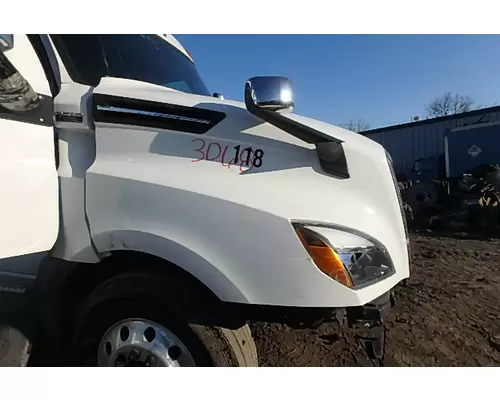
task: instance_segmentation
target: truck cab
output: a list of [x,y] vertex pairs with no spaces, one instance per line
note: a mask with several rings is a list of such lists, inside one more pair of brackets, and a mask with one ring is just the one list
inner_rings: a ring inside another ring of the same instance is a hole
[[[172,35],[16,35],[0,35],[0,140],[1,144],[0,175],[3,188],[0,236],[0,291],[22,296],[33,292],[37,332],[42,331],[72,364],[102,366],[257,366],[257,355],[247,322],[254,320],[280,320],[298,324],[328,320],[334,315],[352,316],[349,320],[383,322],[381,311],[388,303],[392,287],[410,276],[408,239],[403,208],[389,155],[378,143],[355,133],[293,113],[293,88],[288,78],[268,76],[251,78],[244,84],[244,102],[227,100],[209,93],[190,55]],[[379,311],[375,319],[367,316],[372,306]]]

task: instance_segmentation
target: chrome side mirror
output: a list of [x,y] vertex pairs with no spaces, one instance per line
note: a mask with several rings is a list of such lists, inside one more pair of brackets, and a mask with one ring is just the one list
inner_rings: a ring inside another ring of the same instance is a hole
[[289,79],[282,77],[261,76],[259,77],[254,77],[248,80],[245,86],[245,100],[248,108],[248,102],[251,102],[253,106],[272,111],[292,111],[294,106],[292,83]]
[[40,98],[31,86],[17,70],[4,53],[0,50],[0,106],[12,113],[21,112],[25,112],[37,108],[40,104]]
[[14,45],[14,35],[12,34],[0,34],[0,51],[4,52],[12,49]]

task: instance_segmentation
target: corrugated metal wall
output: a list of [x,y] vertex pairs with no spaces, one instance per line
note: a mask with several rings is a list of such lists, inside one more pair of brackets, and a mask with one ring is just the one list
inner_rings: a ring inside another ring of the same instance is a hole
[[385,147],[393,159],[395,167],[397,173],[409,173],[413,167],[415,160],[428,157],[436,157],[444,153],[444,138],[446,130],[466,125],[477,123],[480,118],[484,122],[491,122],[500,121],[500,110],[495,110],[480,115],[474,110],[473,115],[433,122],[431,120],[404,125],[400,128],[396,127],[391,127],[378,129],[373,133],[367,132],[362,134],[381,144]]

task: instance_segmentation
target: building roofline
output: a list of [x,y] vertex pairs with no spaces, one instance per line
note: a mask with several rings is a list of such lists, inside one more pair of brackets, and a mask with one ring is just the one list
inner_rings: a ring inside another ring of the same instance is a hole
[[406,123],[390,126],[378,128],[361,132],[360,133],[364,135],[369,135],[382,132],[386,132],[400,129],[420,126],[434,123],[447,121],[462,118],[475,116],[497,111],[500,111],[500,105],[491,107],[474,110],[467,112],[440,117],[433,118],[419,121]]

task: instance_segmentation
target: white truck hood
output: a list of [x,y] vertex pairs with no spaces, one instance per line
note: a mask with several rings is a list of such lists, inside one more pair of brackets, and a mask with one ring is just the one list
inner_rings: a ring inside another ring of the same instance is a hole
[[[306,271],[300,267],[292,268],[291,264],[302,262],[303,252],[288,255],[285,264],[280,249],[292,247],[298,240],[290,224],[290,220],[347,228],[375,238],[387,248],[397,268],[397,273],[377,285],[354,292],[344,287],[329,293],[331,282],[319,272],[317,278],[326,289],[316,296],[303,292],[294,294],[294,301],[289,303],[287,293],[275,293],[275,288],[282,283],[259,283],[259,293],[255,299],[247,296],[247,300],[267,304],[304,304],[306,298],[309,305],[335,304],[352,305],[370,301],[409,275],[405,230],[398,199],[385,150],[377,143],[356,133],[292,113],[285,116],[341,141],[350,177],[344,179],[325,172],[315,145],[303,141],[250,113],[244,103],[188,94],[151,84],[115,78],[103,78],[94,92],[97,107],[109,107],[113,104],[130,104],[129,115],[134,113],[134,107],[155,110],[153,118],[161,118],[164,105],[166,114],[177,106],[215,111],[226,114],[215,126],[201,134],[145,126],[133,119],[123,125],[118,122],[95,121],[97,158],[87,174],[89,193],[97,193],[105,188],[110,193],[108,208],[96,203],[97,196],[88,195],[88,206],[94,239],[102,249],[106,249],[105,235],[111,225],[122,231],[137,230],[138,223],[145,230],[160,230],[165,237],[184,235],[189,239],[189,248],[198,248],[206,259],[226,259],[222,264],[233,265],[236,259],[251,259],[251,268],[238,269],[237,279],[245,286],[254,280],[256,275],[265,276],[270,265],[284,263],[289,274],[291,267],[299,283]],[[200,146],[210,147],[213,143],[233,155],[236,147],[259,149],[264,158],[261,166],[242,172],[238,166],[228,168],[221,159],[200,157]],[[253,225],[254,229],[234,231],[234,219],[241,224]],[[220,243],[227,243],[226,252],[214,251]],[[196,229],[192,230],[192,214],[198,214]],[[211,235],[203,235],[201,227],[210,227]],[[262,240],[266,235],[274,237],[273,241]],[[256,268],[261,268],[262,275],[256,274]]]

